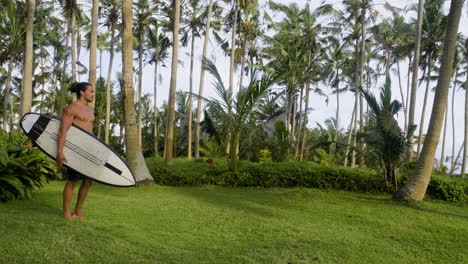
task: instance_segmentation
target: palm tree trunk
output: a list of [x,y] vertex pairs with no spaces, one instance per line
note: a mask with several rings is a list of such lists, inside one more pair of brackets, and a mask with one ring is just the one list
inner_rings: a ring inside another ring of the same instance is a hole
[[[465,111],[464,115],[465,119],[464,128],[464,149],[461,172],[461,176],[463,179],[465,174],[466,168],[466,161],[468,154],[468,72],[467,74],[467,78],[466,78],[464,86],[465,90]],[[468,62],[468,38],[465,43],[465,60],[467,60]]]
[[64,108],[66,103],[65,100],[66,96],[66,92],[67,92],[65,88],[66,74],[68,57],[69,45],[69,29],[68,28],[66,36],[65,52],[64,57],[65,55],[61,76],[61,86],[59,102],[57,112],[60,117]]
[[108,73],[106,85],[106,113],[105,134],[105,144],[109,144],[110,125],[110,121],[111,99],[111,85],[112,79],[111,81],[114,52],[115,31],[114,27],[112,27],[111,32],[111,40],[110,53],[110,57]]
[[[205,70],[202,64],[201,70],[197,105],[196,121],[195,144],[195,159],[200,159],[200,154],[199,150],[200,146],[200,127],[202,107],[202,99],[204,84],[205,74]],[[208,8],[208,12],[207,19],[203,49],[203,53],[202,58],[205,59],[207,55],[207,51],[209,38],[209,34],[211,22],[212,10],[214,2],[213,0],[210,0]]]
[[299,107],[300,108],[299,113],[299,118],[298,122],[299,127],[298,128],[296,137],[297,139],[297,143],[295,147],[295,150],[294,159],[297,160],[299,152],[301,141],[302,123],[303,125],[302,118],[302,114],[303,116],[302,109],[304,99],[303,96],[304,84],[301,88],[300,92]]
[[[459,149],[459,152],[458,150],[456,158],[452,159],[455,161],[453,161],[454,165],[449,172],[450,175],[453,175],[454,171],[455,173],[456,168],[456,164],[457,164],[460,157],[460,155],[464,147],[464,142],[463,142]],[[461,175],[458,177],[460,178],[463,176]]]
[[[7,130],[8,118],[8,106],[10,99],[11,82],[13,69],[14,65],[14,56],[10,56],[9,59],[8,69],[7,78],[5,86],[5,91],[3,103],[3,130],[5,131]],[[9,114],[13,115],[13,111]]]
[[27,19],[26,32],[25,55],[24,59],[23,82],[23,86],[21,100],[21,108],[20,117],[27,113],[31,111],[32,103],[32,82],[34,54],[33,45],[33,24],[34,20],[35,8],[35,0],[27,0]]
[[241,59],[241,69],[240,76],[239,89],[241,89],[243,84],[244,71],[245,59],[245,49],[246,45],[245,36],[244,39],[242,42],[242,51],[243,53]]
[[140,33],[139,40],[138,58],[139,62],[138,83],[138,132],[139,144],[142,145],[142,88],[143,66],[143,56],[144,34],[144,30],[142,29]]
[[229,92],[231,93],[231,97],[233,95],[234,79],[234,74],[235,60],[234,62],[235,56],[236,45],[237,29],[237,22],[239,9],[239,5],[238,0],[235,0],[235,10],[233,20],[232,34],[231,39],[231,46],[230,63],[230,67],[229,88]]
[[193,98],[192,100],[193,86],[193,76],[194,56],[194,48],[195,36],[192,32],[191,47],[191,53],[190,74],[190,84],[189,89],[188,108],[188,129],[187,148],[188,152],[187,153],[187,157],[189,160],[192,159],[192,107],[193,109],[192,104]]
[[158,124],[157,120],[158,116],[157,101],[157,88],[158,68],[158,64],[159,63],[155,62],[154,77],[154,149],[155,157],[159,157],[158,152]]
[[423,106],[422,110],[418,136],[419,138],[417,148],[417,158],[419,157],[421,149],[423,142],[423,133],[425,117],[426,107],[427,103],[427,99],[429,92],[429,86],[431,77],[432,65],[431,54],[429,54],[428,57],[427,61],[428,65],[428,70],[426,84],[426,88],[424,97]]
[[351,121],[349,125],[348,133],[347,146],[345,154],[344,166],[346,167],[348,164],[348,157],[351,144],[351,140],[353,135],[355,120],[355,119],[357,107],[356,101],[355,104],[353,108],[352,117]]
[[458,73],[458,69],[455,70],[455,75],[453,83],[452,100],[452,105],[451,109],[452,113],[452,157],[451,172],[455,171],[454,170],[455,162],[454,158],[455,152],[455,141],[456,137],[455,128],[455,105],[454,107],[455,102],[456,86]]
[[179,43],[179,31],[180,9],[180,0],[174,0],[174,16],[173,39],[173,50],[171,78],[169,97],[169,106],[167,126],[166,151],[165,160],[166,164],[171,164],[173,156],[174,134],[175,105],[176,88],[177,78],[178,49]]
[[133,172],[138,183],[151,182],[152,178],[145,163],[141,150],[141,145],[138,144],[138,134],[135,115],[134,100],[133,77],[133,19],[132,0],[123,0],[122,8],[123,12],[122,39],[122,64],[124,96],[125,131],[126,155],[128,163]]
[[[90,44],[89,67],[89,82],[94,88],[96,84],[96,72],[97,38],[97,33],[99,14],[99,0],[92,0],[92,9],[91,13],[92,17],[91,25]],[[93,100],[93,101],[90,105],[93,109],[95,105],[95,100]]]
[[[72,62],[72,70],[71,81],[72,83],[76,81],[76,10],[74,9],[72,10],[71,25],[71,42]],[[75,96],[74,95],[74,100],[76,100]]]
[[398,73],[399,85],[400,92],[402,105],[404,112],[404,130],[406,133],[406,125],[407,121],[406,119],[407,115],[407,111],[405,102],[405,98],[404,97],[402,84],[401,77],[400,64],[398,59],[397,62],[397,69]]
[[340,122],[339,118],[340,102],[339,92],[339,87],[337,87],[336,95],[337,99],[337,103],[336,118],[336,128],[334,138],[334,146],[335,144],[334,152],[336,152],[337,146],[338,137],[339,129],[339,122]]
[[357,143],[357,139],[358,123],[357,123],[359,112],[359,105],[360,107],[359,101],[358,95],[360,94],[356,93],[356,99],[355,97],[356,103],[355,101],[356,107],[355,116],[354,120],[353,131],[353,140],[352,147],[351,166],[353,168],[355,168],[356,164],[356,155]]
[[297,95],[295,94],[292,98],[292,107],[291,118],[292,122],[291,135],[292,139],[297,143],[297,138],[295,138],[296,121],[297,103]]
[[[363,1],[363,5],[361,9],[361,41],[360,45],[359,74],[360,74],[359,79],[359,83],[358,85],[360,89],[358,92],[360,101],[360,132],[362,133],[364,130],[364,111],[363,113],[364,102],[361,90],[365,88],[363,87],[364,77],[364,72],[365,50],[365,38],[366,40],[365,31],[365,19],[366,15],[367,1]],[[360,154],[360,167],[364,167],[365,163],[363,152],[365,147],[365,143],[363,137],[360,140],[360,145],[359,149],[361,153]],[[389,65],[386,67],[390,68]]]
[[310,86],[308,82],[306,85],[305,102],[305,108],[303,118],[302,137],[301,143],[300,146],[300,156],[299,160],[302,161],[303,159],[304,154],[305,144],[307,137],[307,122],[308,118],[307,113],[309,105]]
[[[415,125],[414,117],[415,113],[416,95],[418,77],[418,73],[420,56],[421,37],[424,5],[424,0],[419,0],[418,5],[417,28],[416,32],[415,49],[413,58],[412,77],[411,93],[409,109],[408,128],[409,128]],[[409,138],[409,160],[412,161],[413,159],[413,142],[414,140],[412,134]]]
[[406,108],[406,112],[405,121],[406,119],[405,125],[405,129],[406,133],[408,131],[409,117],[409,111],[408,107],[410,95],[410,80],[412,59],[411,55],[408,57],[409,61],[408,65],[407,82],[406,100],[405,104]]
[[439,167],[441,168],[444,166],[445,156],[445,151],[446,133],[447,128],[448,110],[448,105],[447,103],[445,111],[444,124],[443,137],[441,153],[440,163]]
[[403,187],[396,193],[395,198],[401,200],[421,200],[424,198],[431,176],[434,160],[435,153],[440,135],[444,113],[447,102],[449,84],[453,70],[453,64],[456,47],[457,36],[460,19],[463,6],[465,0],[452,0],[448,17],[447,32],[446,32],[440,70],[433,106],[432,113],[426,138],[421,154],[417,164],[415,173],[411,176]]

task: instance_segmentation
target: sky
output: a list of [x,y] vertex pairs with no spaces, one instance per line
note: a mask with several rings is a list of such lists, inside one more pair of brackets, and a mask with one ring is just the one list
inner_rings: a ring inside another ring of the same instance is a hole
[[[331,95],[330,89],[322,84],[318,86],[330,97],[327,104],[324,97],[312,93],[309,104],[314,110],[309,113],[309,122],[308,127],[316,127],[317,123],[323,124],[326,119],[335,116],[336,108],[336,97]],[[445,153],[450,155],[455,142],[455,156],[463,142],[464,92],[457,90],[454,107],[455,114],[455,137],[453,137],[450,116],[448,122],[446,148]],[[225,56],[215,40],[211,38],[208,51],[208,55],[216,64],[226,86],[229,80],[229,57]],[[189,91],[190,57],[189,48],[180,47],[179,56],[180,63],[178,69],[177,90]],[[166,64],[169,68],[159,68],[161,80],[158,84],[157,93],[157,102],[160,107],[163,102],[168,100],[168,95],[170,80],[170,56]],[[346,128],[350,120],[354,104],[354,99],[350,92],[342,95],[340,99],[340,128]],[[194,92],[198,94],[201,55],[203,44],[203,39],[197,39],[195,43],[195,57],[193,86]],[[154,66],[146,65],[143,72],[143,93],[153,93],[154,75]],[[419,120],[421,116],[425,85],[423,83],[417,92],[417,98],[415,119]],[[311,9],[317,8],[323,2],[315,0],[306,1],[302,0],[281,0],[282,4],[295,3],[302,8],[308,2]],[[468,8],[464,7],[462,19],[458,30],[468,37]],[[212,83],[214,79],[207,73],[205,79],[205,87],[204,96],[209,97],[215,96]],[[433,101],[433,92],[428,95],[428,104],[426,110],[424,133],[426,133]],[[392,74],[392,89],[393,95],[396,99],[401,100],[397,75]],[[396,1],[388,0],[390,4],[401,8],[412,3],[417,4],[418,0],[406,0]],[[391,14],[383,8],[384,0],[374,0],[375,8],[383,15],[387,17]],[[403,88],[406,96],[407,62],[402,62],[401,67]],[[116,78],[115,72],[122,71],[121,57],[118,53],[114,59],[114,68],[113,78]],[[103,53],[103,76],[107,76],[108,53]],[[83,64],[88,65],[88,52],[82,48],[82,54],[80,59]],[[376,95],[383,81],[383,79],[371,88]],[[264,9],[268,2],[267,0],[259,0],[260,10]],[[235,88],[239,86],[239,71],[236,71]],[[341,1],[333,0],[327,0],[326,3],[341,5]],[[398,119],[402,127],[404,117],[400,113]],[[435,158],[440,159],[441,142]],[[416,17],[416,12],[408,12],[407,17]],[[450,1],[446,1],[445,11],[448,13]],[[276,16],[273,20],[280,20],[282,17]],[[87,76],[81,76],[81,80],[87,80]],[[435,87],[437,82],[433,82],[430,87]],[[450,91],[449,104],[451,99],[452,92]],[[137,67],[136,61],[133,67]],[[135,82],[134,88],[138,87]]]

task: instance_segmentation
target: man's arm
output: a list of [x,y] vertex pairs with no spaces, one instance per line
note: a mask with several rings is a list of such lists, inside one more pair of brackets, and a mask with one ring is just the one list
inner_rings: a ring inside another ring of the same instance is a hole
[[68,131],[72,125],[75,113],[74,109],[69,104],[69,106],[65,108],[61,118],[60,127],[58,132],[57,147],[57,155],[56,160],[57,164],[62,165],[64,161],[65,162],[67,161],[64,155],[63,150],[65,143],[66,139],[66,135]]

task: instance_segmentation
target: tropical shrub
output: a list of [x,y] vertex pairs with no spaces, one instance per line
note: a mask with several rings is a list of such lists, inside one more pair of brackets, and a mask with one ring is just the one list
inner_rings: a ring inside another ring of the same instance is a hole
[[56,171],[56,165],[54,161],[47,156],[40,150],[33,146],[26,136],[20,132],[14,131],[10,135],[0,129],[0,201],[4,202],[13,199],[21,199],[30,198],[33,190],[40,188],[47,179],[58,179],[59,177]]
[[[242,161],[239,169],[235,171],[228,171],[226,160],[218,160],[209,163],[205,160],[196,161],[183,159],[175,159],[173,165],[166,165],[163,159],[148,158],[146,162],[156,184],[176,186],[187,185],[199,185],[208,184],[238,187],[301,187],[344,190],[358,192],[389,192],[385,181],[372,169],[322,165],[310,162],[285,162],[264,164]],[[427,193],[430,198],[464,203],[468,202],[468,180],[442,176],[434,175],[429,185]],[[403,168],[397,184],[403,184],[412,172],[413,168]]]

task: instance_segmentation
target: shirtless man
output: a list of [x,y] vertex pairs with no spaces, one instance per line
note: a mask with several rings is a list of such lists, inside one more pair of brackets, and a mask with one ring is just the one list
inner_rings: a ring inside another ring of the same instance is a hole
[[[72,84],[70,88],[71,92],[76,94],[77,100],[69,105],[65,108],[62,115],[58,134],[57,153],[56,161],[59,166],[68,161],[64,155],[63,149],[65,144],[67,133],[72,124],[80,127],[90,133],[93,133],[93,129],[94,113],[93,109],[87,106],[87,103],[92,102],[95,94],[95,89],[91,84],[84,82]],[[65,185],[63,193],[63,214],[66,219],[79,219],[83,218],[82,208],[89,189],[91,187],[92,181],[73,169],[68,168],[68,179]],[[79,190],[77,202],[73,214],[70,209],[73,192],[73,190],[76,184],[81,178],[83,180]]]

